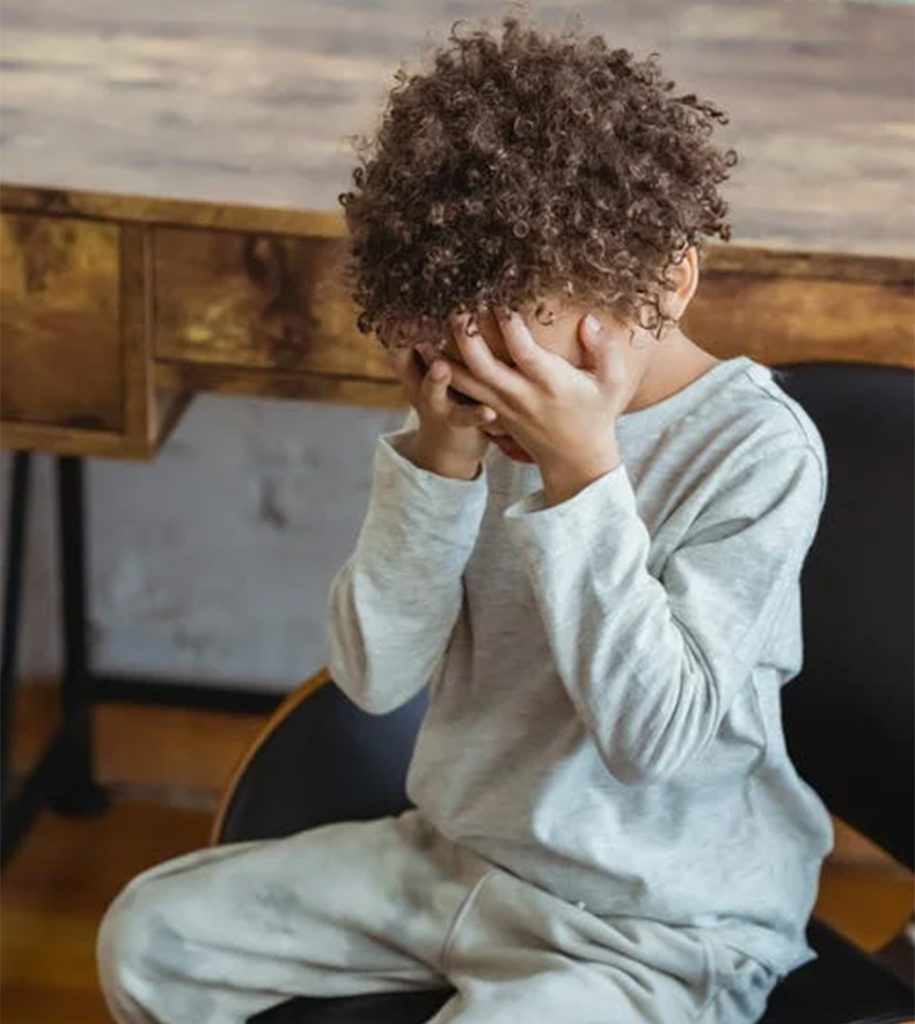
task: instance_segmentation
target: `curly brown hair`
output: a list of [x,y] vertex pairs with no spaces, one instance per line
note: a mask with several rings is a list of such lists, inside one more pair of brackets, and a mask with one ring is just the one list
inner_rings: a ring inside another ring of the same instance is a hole
[[[733,148],[722,152],[707,141],[715,121],[729,122],[723,111],[693,94],[672,96],[673,82],[664,79],[652,53],[639,63],[627,49],[609,49],[602,35],[584,38],[572,27],[555,36],[506,15],[500,41],[481,28],[459,35],[454,21],[447,46],[436,50],[431,71],[409,75],[400,67],[375,139],[354,136],[362,165],[353,170],[355,190],[339,194],[351,236],[343,275],[360,313],[356,324],[363,335],[374,329],[385,347],[445,342],[451,313],[503,306],[516,310],[533,307],[539,320],[545,295],[610,311],[619,321],[661,334],[674,321],[661,309],[660,296],[671,286],[666,273],[695,244],[701,264],[703,234],[729,240],[728,205],[716,190],[738,158]],[[642,323],[645,308],[654,313],[653,321]]]

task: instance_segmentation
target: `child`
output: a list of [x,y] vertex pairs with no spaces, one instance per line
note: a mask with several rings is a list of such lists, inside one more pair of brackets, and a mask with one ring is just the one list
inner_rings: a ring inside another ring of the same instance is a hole
[[799,576],[824,503],[827,467],[821,438],[806,412],[751,357],[713,358],[676,326],[697,287],[702,235],[730,236],[717,188],[735,157],[709,144],[713,105],[672,93],[652,62],[569,32],[554,38],[511,17],[498,41],[482,31],[453,35],[427,75],[401,76],[368,166],[353,173],[358,190],[342,197],[352,237],[351,277],[363,331],[378,330],[412,405],[402,427],[377,442],[369,507],[354,551],[330,584],[327,664],[335,681],[362,709],[385,714],[428,685],[430,700],[408,775],[409,812],[380,820],[331,824],[289,837],[198,850],[137,875],[109,908],[98,934],[99,969],[106,998],[117,1021],[230,1024],[290,997],[455,987],[434,1024],[748,1024],[759,1019],[778,979],[815,956],[804,940],[822,860],[833,844],[830,817],[789,761],[781,728],[779,690],[803,664]]

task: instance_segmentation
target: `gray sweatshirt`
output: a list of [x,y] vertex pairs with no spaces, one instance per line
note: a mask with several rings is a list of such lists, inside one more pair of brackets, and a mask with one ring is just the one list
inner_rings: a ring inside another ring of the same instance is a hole
[[785,750],[779,691],[801,668],[803,657],[799,576],[825,501],[828,468],[821,438],[810,416],[777,383],[770,369],[744,355],[722,361],[680,391],[653,405],[618,416],[616,434],[622,463],[562,503],[547,508],[538,466],[513,461],[492,445],[475,480],[452,479],[418,468],[398,448],[419,421],[412,407],[401,429],[378,438],[368,508],[354,551],[333,579],[327,603],[327,664],[333,679],[356,704],[372,713],[388,713],[428,684],[430,700],[406,779],[408,796],[444,834],[507,870],[600,916],[631,916],[700,927],[783,974],[815,958],[803,934],[817,894],[820,865],[834,843],[831,819],[817,794],[799,777]]

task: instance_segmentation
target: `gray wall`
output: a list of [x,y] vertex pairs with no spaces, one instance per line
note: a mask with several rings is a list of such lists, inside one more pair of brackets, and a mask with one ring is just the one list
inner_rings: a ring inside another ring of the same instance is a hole
[[[378,434],[400,427],[407,412],[322,403],[198,395],[155,461],[146,464],[103,459],[86,459],[92,665],[101,671],[161,678],[171,677],[278,691],[288,691],[325,664],[324,607],[329,583],[355,543],[368,499],[373,454]],[[40,677],[60,670],[60,639],[53,456],[35,455],[19,667],[21,677]],[[2,453],[4,530],[5,536],[10,454]]]

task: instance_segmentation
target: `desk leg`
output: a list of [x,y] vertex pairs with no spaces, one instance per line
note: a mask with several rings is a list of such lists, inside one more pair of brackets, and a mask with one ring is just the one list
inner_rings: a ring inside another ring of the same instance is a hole
[[14,711],[14,695],[29,495],[31,452],[17,451],[13,458],[8,531],[6,543],[5,611],[3,625],[3,653],[0,668],[0,866],[5,866],[43,807],[49,805],[62,814],[81,816],[104,810],[109,804],[107,793],[92,779],[90,713],[93,694],[87,658],[85,607],[86,603],[82,460],[72,457],[58,458],[58,502],[60,526],[62,602],[64,621],[65,667],[61,690],[63,710],[62,723],[35,766],[26,774],[15,797],[9,795],[10,742]]
[[52,807],[60,813],[77,816],[96,813],[107,808],[110,803],[106,791],[94,781],[92,765],[92,679],[88,661],[86,561],[84,462],[79,456],[61,456],[57,458],[60,555],[64,641],[64,671],[61,690],[63,719],[70,743],[70,771],[63,785],[52,798]]
[[6,557],[6,574],[4,584],[4,607],[2,663],[0,667],[0,807],[7,807],[10,760],[10,739],[12,735],[12,717],[14,713],[13,689],[15,682],[22,586],[22,575],[26,533],[31,460],[31,453],[27,451],[15,451],[12,456],[11,481],[8,511],[8,526],[5,549]]

